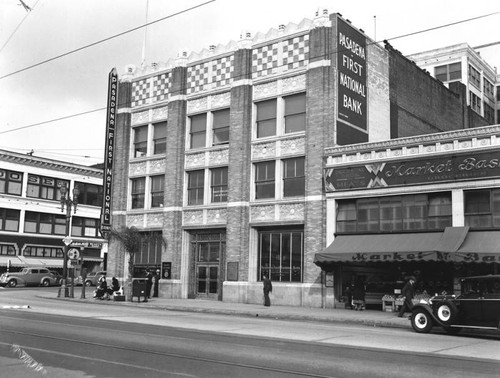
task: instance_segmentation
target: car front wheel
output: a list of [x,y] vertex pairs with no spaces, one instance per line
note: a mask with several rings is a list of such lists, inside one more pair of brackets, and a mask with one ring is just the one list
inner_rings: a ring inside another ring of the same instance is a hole
[[433,326],[433,322],[431,317],[425,310],[421,309],[417,309],[412,312],[411,321],[412,328],[418,333],[429,333]]
[[14,280],[10,280],[8,283],[8,286],[13,288],[14,287],[18,286],[17,285],[17,281],[13,279]]
[[46,287],[50,286],[50,281],[48,279],[44,279],[42,282],[42,286]]
[[92,282],[90,281],[86,281],[85,284],[85,286],[89,287],[92,286]]
[[458,311],[456,307],[453,303],[448,301],[445,301],[437,307],[436,314],[437,317],[443,324],[448,325],[453,324],[454,321],[457,315]]

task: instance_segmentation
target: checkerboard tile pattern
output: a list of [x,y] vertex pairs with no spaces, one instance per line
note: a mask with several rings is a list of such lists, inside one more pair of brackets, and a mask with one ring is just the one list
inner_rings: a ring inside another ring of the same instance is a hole
[[150,93],[151,83],[150,78],[146,78],[148,79],[143,79],[138,81],[132,82],[132,93],[131,106],[134,107],[144,105],[150,102]]
[[201,91],[208,89],[209,77],[209,61],[204,63],[198,64],[187,68],[187,90],[188,94]]
[[283,44],[283,65],[289,69],[299,68],[304,66],[308,60],[309,50],[309,35],[303,35],[284,41]]
[[252,78],[254,79],[259,77],[283,72],[290,69],[294,69],[306,66],[308,62],[309,54],[309,34],[303,35],[253,49],[252,54]]
[[168,99],[168,95],[170,90],[171,84],[171,74],[170,72],[164,73],[160,75],[153,78],[153,95],[152,93],[153,102],[157,102],[162,101]]
[[212,61],[212,77],[216,87],[227,85],[231,83],[231,74],[234,70],[234,54],[229,56],[223,57]]
[[274,43],[272,44],[266,45],[252,50],[252,77],[254,78],[271,74],[278,73],[277,69],[279,64],[278,53],[278,43]]

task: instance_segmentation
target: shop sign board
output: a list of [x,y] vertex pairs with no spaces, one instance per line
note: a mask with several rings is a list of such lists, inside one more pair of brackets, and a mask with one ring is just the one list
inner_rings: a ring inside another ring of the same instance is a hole
[[500,154],[496,152],[477,152],[421,159],[388,161],[347,167],[325,169],[324,174],[325,192],[332,192],[346,190],[414,185],[477,179],[488,179],[500,177]]

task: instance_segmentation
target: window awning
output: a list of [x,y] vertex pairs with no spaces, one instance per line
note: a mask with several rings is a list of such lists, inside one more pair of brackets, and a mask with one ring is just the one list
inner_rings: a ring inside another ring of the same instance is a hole
[[500,231],[469,232],[469,227],[447,227],[444,232],[392,234],[340,235],[322,252],[315,255],[314,263],[321,267],[340,262],[383,262],[416,261],[465,262],[483,262],[487,263],[500,262]]

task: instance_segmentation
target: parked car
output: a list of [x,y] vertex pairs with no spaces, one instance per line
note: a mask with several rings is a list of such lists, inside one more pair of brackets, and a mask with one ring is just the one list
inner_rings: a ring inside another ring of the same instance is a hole
[[46,286],[57,285],[58,281],[57,277],[53,274],[46,268],[33,268],[24,268],[19,272],[15,272],[3,273],[0,277],[0,284],[3,286],[15,287],[19,285],[23,285],[27,286],[32,285],[39,285]]
[[52,271],[51,269],[50,273],[53,274],[57,281],[57,285],[61,285],[62,277],[63,276],[59,273],[55,271]]
[[[96,272],[92,272],[87,274],[87,276],[85,280],[85,284],[87,287],[92,286],[97,286],[98,281],[101,276],[106,276],[106,271],[98,271]],[[80,279],[81,281],[81,277],[79,277]]]
[[439,326],[449,333],[456,333],[463,328],[476,328],[496,330],[500,330],[500,275],[485,275],[465,278],[461,279],[461,293],[459,296],[451,295],[439,295],[432,297],[427,301],[421,301],[421,303],[415,304],[412,310],[411,321],[412,328],[419,333],[429,333],[434,326]]

